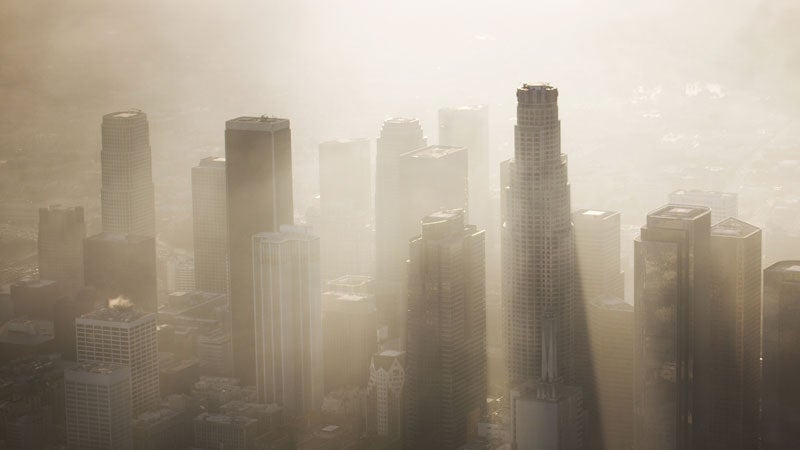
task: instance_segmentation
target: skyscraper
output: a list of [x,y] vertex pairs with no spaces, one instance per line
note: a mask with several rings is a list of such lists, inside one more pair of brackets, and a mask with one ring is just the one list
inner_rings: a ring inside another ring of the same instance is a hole
[[259,233],[253,236],[254,297],[255,306],[251,316],[255,323],[256,386],[260,402],[282,404],[290,416],[300,416],[319,409],[324,395],[323,388],[322,334],[319,265],[319,239],[301,227],[281,226],[280,232]]
[[226,176],[228,217],[230,293],[234,356],[234,373],[245,383],[253,383],[255,379],[253,276],[253,235],[262,232],[278,231],[280,225],[293,223],[291,136],[289,119],[263,117],[241,117],[227,121],[225,134],[226,148]]
[[101,200],[103,232],[130,234],[151,237],[155,236],[154,192],[152,178],[151,152],[149,140],[149,127],[146,114],[138,110],[129,110],[104,115],[102,125],[102,149],[101,154],[102,176]]
[[451,210],[433,213],[422,219],[422,234],[410,242],[408,321],[407,327],[404,446],[409,449],[455,449],[465,444],[471,433],[475,431],[486,402],[486,350],[484,233],[472,225],[464,225],[464,210]]
[[[393,327],[397,328],[398,304],[402,297],[403,287],[402,277],[398,275],[398,270],[405,258],[398,259],[397,248],[398,236],[402,236],[401,224],[397,220],[397,205],[406,183],[401,178],[399,166],[401,155],[426,146],[427,140],[417,119],[399,118],[385,120],[377,143],[375,189],[376,275],[376,298],[379,320],[383,324],[389,324]],[[408,235],[401,238],[406,240],[412,236]]]
[[366,387],[369,373],[364,369],[368,367],[372,356],[377,350],[377,315],[373,295],[369,295],[332,291],[327,291],[322,294],[322,316],[324,372],[325,393],[340,387]]
[[348,139],[325,142],[319,145],[320,214],[318,230],[321,248],[321,272],[324,280],[348,274],[370,274],[374,272],[374,233],[372,215],[372,175],[369,139]]
[[709,357],[695,367],[706,370],[696,378],[699,400],[695,402],[702,407],[696,416],[695,447],[707,449],[754,450],[759,448],[758,436],[761,339],[761,278],[762,242],[760,229],[737,219],[730,217],[712,226],[710,242],[711,248],[709,302],[709,322],[702,325],[709,330],[710,346]]
[[[620,266],[620,216],[618,212],[582,209],[573,213],[575,256],[575,296],[574,313],[576,318],[584,317],[588,326],[576,326],[574,332],[575,372],[577,384],[583,387],[583,404],[588,413],[587,443],[590,450],[603,447],[593,445],[601,440],[599,427],[602,418],[595,400],[595,381],[599,378],[592,373],[598,362],[598,355],[591,353],[592,340],[603,337],[599,335],[600,330],[589,326],[588,311],[593,301],[599,298],[616,298],[620,299],[624,297],[624,281]],[[633,355],[632,350],[627,357],[632,359]]]
[[47,208],[39,208],[38,241],[38,251],[39,273],[41,279],[57,281],[64,288],[72,293],[84,285],[83,272],[83,240],[86,236],[86,225],[84,219],[84,212],[82,207],[64,207],[60,205],[54,205]]
[[130,368],[130,399],[133,412],[136,415],[156,408],[160,403],[156,315],[152,313],[142,313],[124,300],[113,301],[108,308],[102,308],[84,315],[76,319],[76,341],[78,362],[84,363],[97,362],[122,365]]
[[797,382],[800,377],[800,336],[798,336],[797,325],[800,321],[800,261],[791,260],[775,263],[764,271],[763,325],[762,348],[763,361],[762,366],[762,385],[761,434],[764,449],[785,449],[794,448],[800,440],[800,387]]
[[715,224],[724,219],[731,217],[737,217],[738,213],[738,195],[735,193],[713,191],[693,190],[686,190],[680,189],[669,194],[669,202],[672,204],[698,206],[703,206],[711,209],[711,223]]
[[573,267],[574,255],[570,203],[570,188],[567,177],[567,158],[561,151],[557,98],[558,90],[548,84],[526,84],[517,90],[517,124],[515,128],[515,155],[510,164],[510,199],[507,219],[503,230],[506,234],[504,250],[503,296],[506,310],[507,348],[509,379],[512,384],[542,379],[543,358],[541,340],[545,321],[551,322],[557,344],[553,362],[562,381],[570,381],[573,373]]
[[488,222],[489,178],[489,168],[488,109],[486,105],[461,106],[439,109],[439,144],[447,146],[455,146],[467,148],[469,156],[469,213],[470,221],[480,227],[486,227]]
[[593,396],[594,405],[589,410],[589,437],[585,441],[585,449],[632,450],[634,374],[634,307],[618,298],[601,296],[593,299],[587,306],[587,320],[590,339],[589,344],[591,366],[590,392]]
[[122,365],[98,363],[87,363],[65,370],[64,381],[67,448],[99,450],[126,450],[132,448],[132,436],[131,373],[130,368]]
[[710,212],[708,208],[676,205],[667,205],[648,214],[646,224],[634,243],[635,337],[635,350],[636,372],[634,378],[634,448],[661,449],[687,449],[693,446],[693,426],[699,418],[697,388],[700,372],[698,365],[703,358],[710,359],[707,351],[708,297],[708,282],[710,251]]
[[208,157],[201,160],[197,167],[192,168],[192,185],[194,257],[195,289],[205,292],[228,293],[228,251],[227,206],[225,157]]
[[122,296],[127,298],[144,311],[157,312],[157,289],[155,243],[153,237],[148,237],[117,233],[100,233],[84,240],[84,277],[86,285],[96,288],[100,298],[106,299]]

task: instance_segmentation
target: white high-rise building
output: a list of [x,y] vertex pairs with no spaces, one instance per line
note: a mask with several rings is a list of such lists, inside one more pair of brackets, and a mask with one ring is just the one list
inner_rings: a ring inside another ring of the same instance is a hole
[[132,448],[132,433],[131,428],[132,420],[130,368],[125,366],[99,363],[86,363],[64,371],[65,406],[67,446],[71,449],[110,450],[126,450]]
[[283,405],[290,416],[300,416],[320,408],[324,395],[322,345],[322,316],[319,258],[319,239],[308,232],[308,228],[282,225],[279,232],[258,233],[253,237],[254,306],[256,383],[259,401],[266,403],[277,403]]
[[228,289],[228,243],[227,220],[226,171],[224,157],[208,157],[201,160],[197,167],[192,168],[192,182],[194,258],[194,277],[196,289],[204,292],[227,293]]
[[131,234],[150,237],[155,236],[154,190],[152,179],[151,151],[149,141],[149,127],[146,114],[136,109],[108,114],[103,117],[102,128],[102,149],[101,154],[102,180],[101,199],[103,232]]
[[156,313],[143,313],[123,300],[110,300],[110,307],[96,310],[76,319],[77,362],[98,362],[123,365],[130,368],[131,402],[134,414],[138,414],[156,408],[160,403]]

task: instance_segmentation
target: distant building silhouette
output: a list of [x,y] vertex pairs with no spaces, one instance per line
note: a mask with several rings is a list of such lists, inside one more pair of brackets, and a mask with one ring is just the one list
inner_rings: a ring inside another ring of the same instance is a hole
[[194,281],[196,289],[205,292],[228,293],[228,246],[226,176],[225,157],[208,157],[201,160],[197,166],[192,168],[193,237],[194,243]]
[[84,278],[86,286],[94,287],[100,297],[106,299],[124,296],[144,311],[156,312],[158,304],[156,270],[156,259],[154,238],[116,233],[102,233],[88,238],[84,241]]
[[703,206],[711,209],[711,223],[715,224],[729,217],[738,217],[738,194],[732,193],[713,191],[693,190],[677,190],[669,194],[669,203],[681,205]]
[[84,219],[84,211],[82,207],[65,207],[57,205],[39,209],[38,237],[37,241],[38,249],[39,274],[41,279],[57,281],[65,289],[69,292],[75,292],[84,285],[83,260],[83,241],[86,236],[86,225]]
[[373,295],[368,295],[335,291],[327,291],[322,293],[322,315],[324,374],[325,392],[344,387],[363,387],[367,385],[369,372],[364,369],[368,367],[372,356],[377,350],[377,314]]
[[469,157],[469,212],[470,222],[481,228],[487,228],[490,213],[488,209],[489,191],[489,156],[488,107],[483,105],[441,108],[439,111],[439,145],[463,147],[467,149]]
[[402,273],[403,256],[408,247],[398,248],[398,241],[407,241],[412,235],[404,236],[398,216],[398,203],[408,183],[400,177],[400,158],[404,153],[427,146],[427,140],[423,135],[423,131],[417,119],[401,118],[393,118],[385,121],[377,142],[375,185],[376,281],[376,299],[380,324],[389,324],[394,328],[399,327],[399,303],[403,300],[404,284]]
[[87,363],[73,368],[67,369],[64,374],[67,447],[78,449],[127,450],[132,448],[132,436],[131,371],[129,367],[121,365],[98,363]]
[[762,348],[763,361],[762,376],[761,436],[764,449],[785,449],[794,448],[800,440],[800,387],[797,382],[800,377],[800,337],[798,333],[798,323],[800,323],[800,261],[792,260],[775,263],[764,271],[763,325]]
[[319,239],[301,227],[281,226],[280,232],[259,233],[253,236],[254,295],[255,305],[252,315],[255,325],[256,388],[260,402],[277,403],[283,406],[290,417],[295,417],[319,410],[324,394],[322,347],[322,315],[319,267]]
[[465,444],[470,435],[477,431],[477,424],[485,407],[487,377],[486,354],[485,275],[484,233],[474,226],[464,224],[464,210],[450,210],[433,213],[422,219],[422,234],[410,242],[408,319],[406,358],[404,447],[410,449],[456,449]]
[[318,224],[314,224],[320,236],[321,254],[321,271],[323,279],[329,279],[348,274],[374,274],[374,261],[375,253],[374,242],[372,186],[373,182],[369,139],[362,138],[330,141],[319,144],[320,219]]
[[710,213],[708,208],[677,205],[667,205],[647,214],[647,222],[634,244],[635,337],[635,351],[634,448],[660,449],[693,448],[693,426],[697,425],[697,385],[700,372],[697,368],[701,358],[708,358],[708,339],[703,328],[709,324],[708,283],[710,255]]
[[102,148],[101,155],[102,177],[101,200],[103,232],[130,234],[151,237],[155,237],[155,208],[152,175],[151,152],[149,140],[149,127],[146,114],[137,110],[129,110],[104,115],[102,123]]
[[77,358],[79,363],[89,363],[94,362],[123,365],[130,368],[131,407],[135,415],[154,409],[160,404],[156,314],[141,312],[123,300],[114,300],[109,307],[95,310],[76,319],[76,334]]
[[229,250],[230,298],[232,321],[234,360],[234,374],[246,384],[252,384],[255,380],[253,273],[253,235],[262,232],[277,232],[280,225],[293,223],[291,132],[289,119],[263,117],[240,117],[226,122],[225,141]]

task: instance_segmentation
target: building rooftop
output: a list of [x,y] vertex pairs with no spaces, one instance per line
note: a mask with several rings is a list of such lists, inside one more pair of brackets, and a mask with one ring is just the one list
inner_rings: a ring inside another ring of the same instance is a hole
[[137,308],[131,303],[123,298],[119,298],[109,300],[109,307],[103,307],[82,315],[78,320],[83,319],[122,323],[131,323],[147,317],[152,316],[155,320],[155,314],[143,312]]
[[669,196],[683,196],[692,195],[713,196],[717,196],[723,198],[736,198],[738,195],[734,193],[715,191],[710,191],[698,190],[694,189],[690,190],[678,189],[680,190],[673,191]]
[[103,232],[92,236],[85,239],[88,241],[96,241],[130,243],[139,243],[154,239],[152,237],[110,232]]
[[800,276],[800,260],[784,260],[776,263],[766,269],[765,268],[765,272],[780,272],[785,273],[791,275],[795,275]]
[[224,170],[226,161],[225,157],[208,156],[200,160],[198,167],[220,168]]
[[146,114],[140,110],[136,109],[127,110],[110,113],[103,116],[103,122],[112,121],[128,121],[139,118],[146,118]]
[[207,305],[217,304],[222,305],[227,301],[227,294],[205,292],[201,291],[191,291],[187,292],[181,291],[177,291],[169,294],[166,304],[159,306],[158,314],[166,314],[176,316],[186,314],[194,310]]
[[13,318],[0,327],[0,343],[18,345],[37,345],[54,339],[54,324],[50,321],[24,318]]
[[371,295],[334,291],[327,291],[322,293],[322,310],[327,311],[336,312],[367,313],[375,311],[375,305],[373,297]]
[[327,289],[334,290],[346,289],[346,291],[363,291],[369,288],[372,283],[372,279],[370,276],[362,275],[343,275],[343,276],[327,282]]
[[706,207],[687,205],[668,204],[660,208],[649,213],[648,218],[670,219],[693,220],[705,214],[710,214],[710,209]]
[[38,288],[44,288],[53,286],[57,284],[57,282],[53,280],[46,280],[40,279],[26,278],[19,281],[14,282],[13,285],[15,287]]
[[240,117],[226,121],[226,129],[229,130],[256,131],[273,132],[290,128],[290,123],[288,119],[267,116],[267,114],[259,117],[245,116]]
[[419,123],[418,119],[414,118],[393,117],[395,118],[390,118],[385,120],[383,125],[398,125],[415,124]]
[[338,139],[322,142],[319,147],[325,147],[332,146],[349,144],[356,143],[368,143],[371,141],[367,138],[347,138],[343,139]]
[[466,111],[483,111],[487,110],[487,105],[463,105],[465,106],[449,107],[444,107],[440,109],[440,111],[447,112],[457,111],[461,112]]
[[580,209],[575,212],[575,215],[580,216],[583,218],[600,219],[605,219],[620,214],[616,211],[598,210],[584,209]]
[[234,426],[245,427],[258,422],[256,419],[243,416],[223,414],[202,413],[194,419],[197,422],[203,422],[221,425],[230,425]]
[[253,236],[253,241],[259,240],[278,243],[288,242],[293,240],[312,241],[319,238],[313,234],[310,226],[285,225],[280,225],[280,232],[266,232],[258,233]]
[[464,147],[455,146],[431,145],[426,147],[410,151],[400,156],[405,157],[421,159],[441,159],[461,151],[467,151]]
[[622,299],[618,297],[612,296],[604,296],[595,298],[591,301],[591,305],[599,308],[611,310],[626,311],[633,312],[633,305],[626,302]]
[[759,228],[741,220],[732,217],[723,220],[711,227],[711,234],[714,236],[721,236],[738,237],[743,238],[754,234],[760,232],[760,228]]

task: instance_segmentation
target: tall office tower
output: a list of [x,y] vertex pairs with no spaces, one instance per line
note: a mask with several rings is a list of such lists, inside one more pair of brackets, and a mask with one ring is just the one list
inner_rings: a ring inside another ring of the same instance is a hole
[[208,157],[201,160],[197,166],[192,168],[193,235],[194,245],[194,269],[195,289],[205,292],[228,293],[228,246],[226,176],[225,157]]
[[510,391],[512,421],[511,422],[511,448],[516,450],[529,449],[577,450],[583,449],[583,441],[585,420],[580,387],[547,382],[516,384]]
[[343,292],[327,291],[322,294],[322,317],[323,339],[324,381],[326,393],[340,387],[365,387],[368,380],[367,368],[373,355],[377,350],[377,317],[374,296]]
[[132,449],[131,422],[133,418],[131,400],[131,368],[120,365],[97,363],[86,363],[64,371],[64,379],[67,448],[73,449],[111,450]]
[[157,407],[160,401],[156,314],[140,312],[131,304],[122,300],[112,301],[110,306],[93,311],[76,319],[77,362],[98,362],[123,365],[130,368],[131,402],[133,413],[137,415]]
[[560,121],[558,117],[557,89],[547,84],[526,84],[517,90],[517,124],[515,128],[515,156],[510,165],[510,198],[508,216],[504,229],[506,235],[504,271],[503,294],[506,308],[507,350],[509,380],[511,384],[542,379],[542,330],[545,320],[553,322],[558,347],[554,356],[560,378],[569,383],[573,374],[573,267],[574,255],[570,203],[570,187],[567,177],[567,160],[560,147]]
[[439,110],[439,145],[464,147],[468,150],[469,158],[469,216],[471,222],[482,228],[486,228],[489,218],[488,202],[489,198],[489,167],[488,108],[484,105],[476,105],[450,108],[443,108]]
[[764,271],[764,288],[762,352],[763,361],[762,366],[761,435],[764,450],[795,448],[800,439],[800,387],[796,382],[800,377],[800,338],[796,327],[800,320],[800,261],[792,260],[775,263]]
[[95,287],[101,299],[108,299],[121,296],[127,298],[144,311],[157,312],[157,290],[155,245],[153,237],[148,237],[116,233],[100,233],[84,240],[84,278],[86,286]]
[[669,194],[669,203],[680,205],[703,206],[711,209],[711,223],[715,224],[724,219],[738,216],[738,195],[734,193],[712,191],[692,190],[677,190]]
[[594,427],[585,443],[587,449],[626,450],[632,449],[634,374],[634,307],[618,298],[601,296],[590,301],[587,311],[588,328],[591,338],[589,342],[591,359],[593,365],[591,374],[595,406],[589,413],[590,427]]
[[708,281],[710,253],[710,213],[708,208],[677,205],[667,205],[648,214],[646,225],[642,227],[640,236],[634,242],[635,340],[634,411],[634,448],[661,449],[693,449],[693,429],[702,415],[695,395],[698,391],[703,360],[710,358],[705,347],[708,319]]
[[324,280],[348,274],[371,274],[374,270],[374,243],[372,227],[372,172],[369,140],[363,138],[324,142],[319,145],[320,216],[319,223],[319,230],[321,250],[321,272]]
[[[407,247],[397,250],[398,236],[402,236],[401,223],[397,220],[398,202],[408,183],[401,178],[399,166],[401,154],[427,146],[427,140],[423,135],[423,131],[417,119],[393,118],[385,121],[381,131],[381,135],[377,140],[375,191],[376,275],[376,299],[380,324],[389,324],[395,328],[399,325],[397,321],[399,306],[404,290],[403,279],[399,270],[405,258],[399,255],[398,251],[407,252]],[[411,235],[401,237],[407,240]]]
[[486,349],[484,233],[472,225],[464,225],[464,210],[448,210],[431,214],[422,219],[422,234],[410,242],[408,320],[407,329],[404,446],[411,449],[456,449],[465,444],[470,435],[475,432],[486,402]]
[[710,358],[697,367],[707,369],[703,377],[695,377],[699,398],[696,403],[703,406],[704,416],[695,417],[695,448],[714,449],[758,449],[758,425],[761,343],[761,282],[762,236],[759,228],[731,217],[711,226],[711,250],[709,299],[710,309],[709,322],[703,325],[709,329]]
[[583,404],[588,413],[587,445],[591,448],[593,443],[600,441],[599,432],[600,418],[594,394],[597,387],[592,382],[598,378],[592,374],[595,360],[590,352],[591,340],[597,337],[588,326],[587,312],[591,302],[599,297],[624,298],[624,283],[620,260],[620,214],[612,211],[590,210],[582,209],[572,213],[574,232],[575,260],[574,314],[576,318],[583,317],[587,319],[587,326],[574,328],[575,373],[577,384],[583,387]]
[[151,237],[155,237],[155,207],[150,145],[149,140],[149,127],[146,114],[137,110],[130,110],[104,115],[102,125],[102,149],[101,154],[102,176],[101,201],[103,232],[130,234]]
[[405,380],[405,352],[386,350],[373,355],[369,368],[369,381],[367,387],[367,432],[371,435],[375,435],[383,437],[390,441],[395,441],[401,437],[403,420],[403,391]]
[[226,148],[226,172],[229,249],[229,288],[232,322],[234,357],[234,374],[246,384],[253,384],[255,379],[253,275],[253,235],[266,231],[278,231],[281,224],[293,224],[291,136],[289,119],[263,117],[242,117],[227,121],[225,134]]
[[303,228],[283,225],[278,232],[259,233],[253,236],[254,297],[255,301],[254,313],[255,331],[256,387],[260,401],[266,403],[277,403],[283,405],[290,416],[300,416],[319,409],[324,396],[322,348],[321,297],[319,269],[319,239]]
[[38,245],[39,274],[41,279],[57,281],[64,288],[71,292],[75,292],[83,286],[83,241],[86,236],[86,227],[83,207],[65,207],[58,205],[54,205],[47,208],[39,208]]

